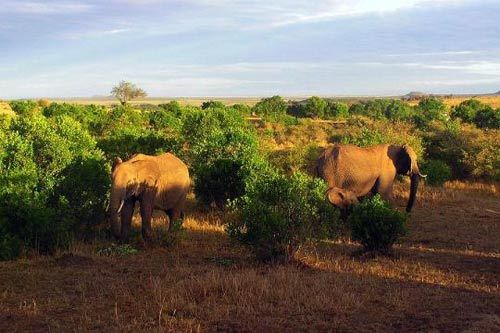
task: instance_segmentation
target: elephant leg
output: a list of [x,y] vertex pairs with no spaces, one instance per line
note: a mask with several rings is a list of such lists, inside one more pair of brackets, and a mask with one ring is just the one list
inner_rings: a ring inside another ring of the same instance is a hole
[[134,212],[135,200],[127,200],[124,204],[121,214],[121,232],[120,241],[125,244],[128,240],[128,236],[131,224],[133,213]]
[[173,223],[179,219],[184,219],[184,213],[180,210],[176,208],[173,208],[166,211],[166,213],[169,218],[169,224],[168,229],[170,232],[172,224]]
[[379,193],[382,198],[387,201],[388,201],[391,207],[395,207],[395,202],[393,196],[393,186],[392,182],[388,182],[379,187]]
[[150,243],[152,239],[151,225],[151,221],[153,209],[153,206],[150,204],[142,201],[141,206],[142,230],[142,235],[145,242]]

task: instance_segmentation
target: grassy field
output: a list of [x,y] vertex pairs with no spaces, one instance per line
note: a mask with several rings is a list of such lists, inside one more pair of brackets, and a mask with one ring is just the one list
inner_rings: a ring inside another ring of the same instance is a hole
[[[168,98],[153,97],[149,98],[134,100],[130,102],[132,105],[145,104],[155,104],[168,103],[169,101],[176,100],[182,105],[187,105],[200,106],[203,102],[211,100],[220,101],[227,105],[238,104],[243,104],[251,106],[260,101],[261,97],[228,97],[220,98],[216,97],[194,98],[183,97],[175,98]],[[454,106],[459,104],[463,101],[472,98],[476,99],[495,108],[500,108],[500,95],[483,95],[475,96],[472,95],[468,96],[460,96],[444,97],[442,98],[444,103],[449,106]],[[116,104],[118,100],[111,98],[74,98],[66,99],[62,98],[60,99],[49,99],[50,101],[57,102],[66,102],[80,104],[92,104],[107,105]],[[341,100],[349,103],[368,98],[360,98],[341,97],[333,99]],[[288,96],[284,100],[294,100],[298,101],[306,99],[308,97]],[[418,100],[408,102],[412,105],[418,104]]]
[[[315,250],[303,248],[294,264],[281,266],[258,264],[246,249],[230,243],[223,226],[226,216],[220,213],[204,211],[191,202],[185,222],[186,233],[178,245],[166,248],[142,249],[139,253],[122,257],[98,256],[97,249],[110,243],[75,244],[70,251],[51,257],[36,257],[9,262],[0,262],[0,332],[141,331],[164,332],[233,331],[254,332],[275,331],[406,332],[500,332],[500,195],[498,185],[471,184],[455,182],[441,188],[423,187],[411,217],[409,235],[397,248],[393,257],[358,257],[351,255],[359,246],[347,240],[343,242],[325,242]],[[400,207],[404,205],[408,184],[399,184],[396,192]],[[162,218],[155,218],[157,229],[165,222]]]

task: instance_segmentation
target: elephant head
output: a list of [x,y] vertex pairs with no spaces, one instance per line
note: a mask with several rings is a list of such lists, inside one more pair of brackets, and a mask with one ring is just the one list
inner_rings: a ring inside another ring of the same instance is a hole
[[410,212],[414,203],[416,196],[419,182],[420,178],[424,178],[427,176],[420,173],[419,168],[417,162],[417,156],[413,149],[409,145],[405,144],[406,145],[398,146],[394,145],[389,147],[389,154],[394,162],[396,169],[398,174],[407,175],[411,177],[410,193],[409,198],[406,209],[407,212]]
[[117,157],[113,162],[112,171],[112,183],[110,201],[106,214],[111,224],[111,229],[114,236],[119,238],[121,233],[121,229],[118,217],[126,201],[134,197],[137,198],[148,187],[154,186],[155,182],[155,173],[151,172],[151,168],[145,169],[143,163],[148,163],[142,161],[126,162],[122,162],[121,158]]
[[344,189],[336,187],[327,189],[327,196],[329,201],[334,205],[342,209],[346,209],[356,205],[360,203],[355,193],[349,190]]

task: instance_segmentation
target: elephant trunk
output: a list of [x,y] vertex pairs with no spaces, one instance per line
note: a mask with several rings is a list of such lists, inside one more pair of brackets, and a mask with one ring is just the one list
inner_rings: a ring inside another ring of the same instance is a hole
[[126,194],[125,189],[112,188],[111,193],[110,203],[108,209],[107,214],[110,220],[112,233],[116,238],[120,238],[121,234],[121,227],[119,221],[119,215],[123,207]]
[[419,172],[415,172],[411,174],[410,194],[406,209],[407,212],[411,212],[417,193],[418,185],[421,177]]

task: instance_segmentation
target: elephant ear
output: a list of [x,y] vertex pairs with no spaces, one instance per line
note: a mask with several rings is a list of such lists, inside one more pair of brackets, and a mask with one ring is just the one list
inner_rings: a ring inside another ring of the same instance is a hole
[[413,149],[409,146],[409,145],[405,144],[401,147],[404,152],[406,160],[407,158],[408,171],[407,171],[410,175],[414,173],[420,173],[419,170],[417,162],[417,156]]
[[112,171],[114,171],[117,166],[123,162],[121,158],[119,157],[115,157],[115,158],[112,165]]

